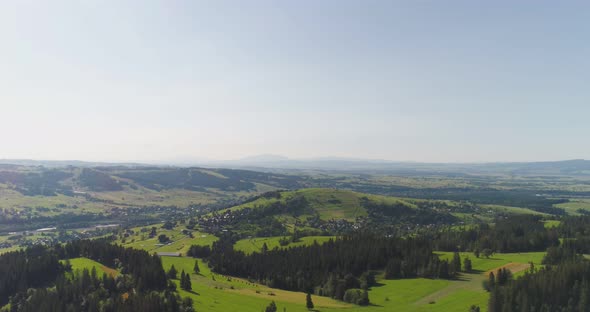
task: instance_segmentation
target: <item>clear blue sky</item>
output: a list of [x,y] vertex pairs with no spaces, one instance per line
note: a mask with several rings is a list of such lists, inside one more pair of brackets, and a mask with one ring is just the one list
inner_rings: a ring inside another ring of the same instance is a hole
[[0,5],[0,158],[71,159],[114,161],[182,161],[204,159],[233,159],[256,154],[279,154],[295,158],[331,156],[398,160],[454,162],[553,160],[590,157],[590,3],[586,1],[290,1],[165,1],[3,1]]

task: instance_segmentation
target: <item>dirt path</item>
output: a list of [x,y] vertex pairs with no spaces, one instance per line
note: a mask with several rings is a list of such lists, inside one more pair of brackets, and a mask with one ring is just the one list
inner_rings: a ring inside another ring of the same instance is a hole
[[490,272],[495,272],[501,268],[508,268],[513,274],[519,272],[523,271],[529,268],[529,264],[517,263],[512,262],[480,274],[474,273],[462,273],[459,280],[451,281],[448,286],[440,290],[422,298],[414,303],[417,305],[423,305],[428,304],[431,302],[435,302],[447,296],[460,289],[477,290],[483,290],[482,285],[483,281],[487,279]]
[[491,270],[489,270],[484,273],[486,277],[488,276],[490,272],[495,272],[501,268],[505,268],[511,271],[513,274],[516,273],[526,270],[530,267],[530,264],[518,263],[517,263],[512,262],[505,265],[496,268]]

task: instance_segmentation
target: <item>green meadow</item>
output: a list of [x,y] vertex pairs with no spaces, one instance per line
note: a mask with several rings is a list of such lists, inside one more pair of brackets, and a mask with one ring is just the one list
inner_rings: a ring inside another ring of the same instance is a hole
[[299,239],[299,241],[290,243],[285,246],[281,246],[279,242],[283,237],[282,236],[278,237],[265,237],[245,239],[240,240],[235,243],[234,249],[242,251],[248,254],[254,252],[260,252],[264,244],[266,244],[268,249],[271,250],[275,248],[286,248],[311,245],[315,242],[319,244],[323,244],[323,243],[336,238],[333,236],[313,236],[303,237]]
[[115,277],[120,273],[116,270],[108,267],[100,263],[90,259],[82,257],[78,258],[74,258],[69,260],[72,268],[72,272],[79,271],[80,272],[87,268],[90,272],[94,267],[99,277],[104,273],[108,274]]
[[367,194],[352,191],[321,188],[309,188],[295,191],[287,191],[281,192],[281,198],[265,198],[263,197],[251,202],[230,208],[232,210],[238,210],[248,207],[253,208],[258,206],[261,207],[267,206],[275,202],[280,202],[284,203],[289,199],[299,196],[303,196],[309,204],[310,208],[319,214],[321,219],[327,220],[332,219],[343,219],[351,221],[358,217],[368,215],[365,209],[361,204],[361,198],[365,197],[374,202],[387,204],[402,203],[407,206],[412,207],[416,207],[413,203],[400,198],[386,196]]
[[[157,228],[157,235],[151,239],[149,236],[149,231],[152,226],[141,227],[133,228],[133,234],[123,239],[120,238],[115,242],[125,247],[145,250],[149,252],[179,252],[185,255],[191,245],[211,246],[218,238],[213,235],[196,231],[192,231],[193,238],[183,233],[182,232],[182,226],[178,226],[173,229],[169,230],[161,228],[162,224],[152,225]],[[165,244],[161,244],[158,239],[160,234],[164,234],[169,237],[170,241]],[[140,230],[145,229],[143,232]]]
[[[503,267],[510,269],[517,276],[523,274],[529,267],[529,261],[540,267],[544,252],[525,253],[495,254],[488,258],[477,258],[471,253],[460,253],[462,260],[468,256],[473,262],[473,273],[462,273],[457,280],[436,280],[419,278],[415,279],[385,280],[378,274],[377,279],[378,284],[370,289],[369,294],[371,305],[366,307],[352,305],[324,297],[312,296],[317,311],[348,311],[353,312],[402,311],[467,311],[471,305],[479,305],[482,311],[487,311],[488,293],[482,288],[482,282],[487,278],[488,272]],[[167,271],[173,264],[179,272],[183,270],[191,273],[193,291],[189,292],[179,289],[180,295],[190,297],[194,300],[196,309],[203,311],[262,311],[271,301],[275,301],[279,311],[305,311],[305,293],[287,291],[271,288],[242,279],[224,276],[212,273],[204,262],[199,259],[200,275],[192,272],[195,259],[186,257],[161,257],[164,267]],[[442,258],[450,258],[454,254],[449,252],[438,252]],[[236,245],[236,247],[248,252],[254,250]],[[272,241],[278,238],[272,238],[267,241]],[[239,244],[246,244],[244,240]]]
[[565,203],[556,204],[555,207],[564,209],[568,214],[573,215],[580,215],[579,210],[583,210],[587,212],[590,212],[590,199],[570,199],[570,201]]

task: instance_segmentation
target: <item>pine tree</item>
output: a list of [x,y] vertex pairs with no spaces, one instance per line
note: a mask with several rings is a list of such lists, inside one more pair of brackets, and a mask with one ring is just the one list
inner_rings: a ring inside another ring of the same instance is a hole
[[589,282],[585,279],[584,279],[580,288],[579,303],[578,301],[577,311],[584,312],[588,311],[590,308],[589,295],[590,291],[588,283]]
[[195,260],[194,268],[193,270],[195,274],[199,274],[200,273],[200,269],[198,264],[198,260]]
[[312,301],[311,294],[309,293],[307,293],[306,298],[306,306],[308,310],[310,310],[314,308],[314,305]]
[[266,307],[265,312],[277,312],[277,307],[275,302],[273,301]]
[[454,266],[453,268],[452,268],[454,272],[460,272],[461,270],[461,261],[460,256],[458,252],[455,252],[453,256],[453,258],[452,262]]
[[495,286],[496,282],[495,284],[495,276],[493,272],[490,272],[489,277],[489,286],[490,290],[493,290]]
[[472,263],[471,261],[467,256],[464,260],[464,271],[467,272],[471,272],[472,270]]
[[192,284],[190,279],[190,275],[188,274],[186,274],[185,277],[185,290],[190,291],[192,290]]
[[184,269],[181,273],[180,278],[180,287],[184,290],[188,290],[186,280],[187,274],[185,274]]
[[368,290],[366,289],[362,292],[361,298],[358,303],[359,305],[364,306],[369,305],[370,301],[369,302]]
[[168,271],[167,273],[167,277],[170,279],[176,279],[177,277],[177,271],[174,265],[172,265]]

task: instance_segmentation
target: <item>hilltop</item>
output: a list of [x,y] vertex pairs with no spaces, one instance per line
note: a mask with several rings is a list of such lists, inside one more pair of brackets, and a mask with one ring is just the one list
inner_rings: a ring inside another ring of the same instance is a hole
[[297,231],[305,235],[325,235],[340,234],[365,226],[378,227],[382,226],[395,227],[423,225],[430,224],[453,224],[460,221],[457,217],[451,214],[458,206],[451,202],[410,199],[361,193],[353,191],[322,188],[309,188],[292,191],[273,191],[265,193],[239,205],[211,213],[200,218],[201,226],[209,232],[214,232],[222,230],[233,230],[239,233],[255,236],[270,236],[283,235]]

